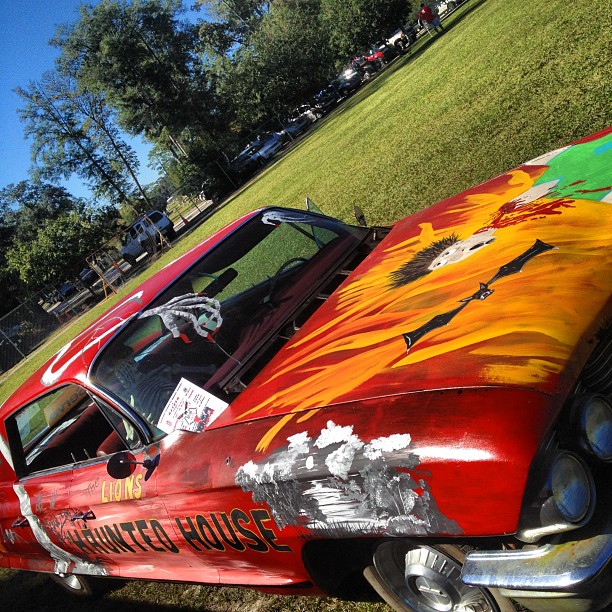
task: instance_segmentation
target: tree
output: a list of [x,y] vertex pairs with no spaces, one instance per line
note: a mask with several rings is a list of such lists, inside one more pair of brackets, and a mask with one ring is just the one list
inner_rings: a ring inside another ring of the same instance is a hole
[[210,50],[224,53],[217,61],[216,66],[219,73],[219,93],[229,105],[233,119],[231,127],[240,134],[256,128],[266,120],[284,115],[286,111],[306,101],[331,78],[337,69],[337,65],[360,48],[384,37],[391,30],[404,22],[409,10],[408,0],[277,0],[268,4],[254,0],[210,0],[199,4],[208,8],[221,21],[201,26],[202,45]]
[[236,101],[235,112],[241,126],[252,128],[272,117],[284,117],[285,113],[309,98],[328,76],[333,60],[327,45],[327,36],[320,20],[319,1],[315,0],[305,3],[298,0],[280,0],[272,4],[271,8],[260,20],[257,31],[253,33],[248,46],[236,52],[232,68],[227,74],[221,90],[225,96]]
[[91,92],[103,94],[108,103],[117,111],[119,124],[132,135],[142,135],[154,142],[165,132],[179,155],[189,155],[182,140],[184,130],[195,132],[206,132],[219,126],[219,107],[204,64],[197,52],[197,26],[178,19],[182,9],[181,0],[135,0],[131,3],[113,0],[103,0],[99,5],[81,7],[81,17],[78,23],[60,30],[54,42],[62,51],[61,63],[68,66],[76,76],[81,87]]
[[411,8],[409,0],[321,0],[321,15],[328,33],[332,51],[339,58],[344,58],[361,48],[373,42],[382,38],[392,30],[405,22]]
[[49,183],[38,183],[27,181],[22,181],[17,184],[11,184],[0,190],[0,210],[2,210],[2,224],[10,234],[8,241],[4,245],[7,249],[14,237],[23,242],[27,242],[36,236],[37,229],[48,220],[55,219],[66,213],[82,210],[85,204],[83,200],[74,198],[64,187],[56,186]]
[[108,238],[115,234],[118,215],[116,208],[112,206],[92,208],[82,199],[73,197],[65,188],[46,183],[38,183],[23,181],[16,185],[10,185],[0,191],[0,236],[2,240],[0,251],[0,279],[10,295],[25,295],[28,290],[38,290],[42,284],[61,282],[78,273],[85,265],[84,258]]
[[199,36],[206,50],[215,56],[223,57],[231,54],[234,49],[249,46],[251,35],[258,30],[261,21],[270,9],[270,3],[266,0],[197,0],[195,7],[206,11],[209,17],[200,24]]
[[33,139],[32,150],[33,161],[38,164],[34,171],[35,178],[55,180],[76,174],[92,187],[97,195],[124,201],[129,198],[130,187],[129,176],[135,177],[133,167],[137,162],[133,153],[123,142],[115,141],[113,147],[108,138],[118,138],[117,130],[112,126],[109,113],[105,113],[103,101],[87,94],[79,95],[67,79],[63,79],[53,72],[45,73],[42,82],[31,82],[28,89],[17,88],[17,92],[27,104],[19,113],[25,125],[25,134]]
[[36,289],[46,284],[57,285],[74,276],[85,266],[85,257],[99,246],[107,236],[99,229],[105,225],[98,221],[94,212],[90,210],[82,213],[75,211],[63,213],[56,218],[46,220],[37,230],[34,239],[26,241],[15,238],[12,245],[6,253],[8,268],[18,274],[22,282],[30,289]]
[[220,155],[228,138],[228,106],[222,104],[218,95],[217,76],[208,56],[204,54],[197,35],[198,25],[181,18],[183,12],[180,0],[104,0],[95,6],[83,6],[79,23],[60,27],[53,43],[61,49],[59,70],[75,78],[80,91],[98,95],[115,111],[118,125],[132,135],[140,135],[159,149],[169,152],[173,159],[172,166],[185,166],[178,174],[198,175],[195,182],[202,183],[210,169],[217,168],[215,161]]

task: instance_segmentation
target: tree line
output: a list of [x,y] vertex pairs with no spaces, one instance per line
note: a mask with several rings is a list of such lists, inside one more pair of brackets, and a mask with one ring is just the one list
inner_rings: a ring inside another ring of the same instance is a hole
[[[165,206],[166,198],[179,187],[187,193],[223,194],[229,187],[221,162],[235,154],[244,138],[269,118],[282,117],[315,94],[357,50],[384,37],[406,20],[412,8],[407,0],[198,0],[190,13],[180,0],[102,0],[98,5],[82,5],[77,22],[59,25],[51,44],[60,52],[54,69],[26,87],[16,89],[24,104],[19,114],[32,143],[33,170],[29,180],[0,189],[0,280],[9,291],[22,293],[43,283],[56,283],[79,271],[84,256],[117,230],[117,224],[128,223],[135,212]],[[142,186],[138,179],[139,162],[125,135],[141,137],[153,146],[150,161],[161,177],[154,185]],[[92,202],[78,200],[56,184],[75,175],[91,188]]]

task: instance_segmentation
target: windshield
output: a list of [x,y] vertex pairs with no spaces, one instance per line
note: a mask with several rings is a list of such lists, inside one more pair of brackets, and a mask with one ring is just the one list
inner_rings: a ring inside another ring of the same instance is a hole
[[339,259],[360,244],[364,229],[348,226],[328,218],[299,211],[269,209],[257,215],[227,237],[181,276],[117,335],[95,363],[92,373],[94,382],[117,396],[151,423],[154,434],[161,437],[163,433],[156,429],[162,412],[182,379],[229,403],[239,391],[235,388],[228,389],[227,383],[235,371],[243,366],[331,272]]

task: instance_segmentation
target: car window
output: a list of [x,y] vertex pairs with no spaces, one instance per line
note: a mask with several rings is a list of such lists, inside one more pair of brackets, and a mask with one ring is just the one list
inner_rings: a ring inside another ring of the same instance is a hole
[[11,450],[14,457],[16,468],[20,476],[43,470],[65,466],[93,459],[134,446],[135,431],[117,414],[114,422],[107,417],[112,412],[107,408],[104,413],[87,391],[76,385],[69,384],[53,391],[32,402],[7,419]]
[[147,215],[150,220],[154,223],[158,222],[161,218],[162,216],[160,212],[156,211],[153,211],[147,214]]
[[310,291],[312,283],[300,283],[304,270],[319,278],[329,271],[329,261],[324,261],[321,254],[338,243],[348,250],[360,242],[362,230],[322,217],[301,212],[271,209],[260,213],[229,236],[175,281],[173,285],[146,308],[105,349],[92,370],[92,380],[141,414],[151,425],[155,438],[164,434],[156,428],[165,406],[183,378],[225,401],[233,399],[220,385],[221,371],[227,377],[228,368],[242,366],[242,360],[261,339],[262,330],[269,330],[287,303],[300,303],[301,294]]

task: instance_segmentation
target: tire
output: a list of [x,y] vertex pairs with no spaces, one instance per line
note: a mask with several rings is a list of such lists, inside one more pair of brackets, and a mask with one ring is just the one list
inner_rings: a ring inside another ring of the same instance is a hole
[[455,9],[456,7],[456,3],[453,1],[452,1],[448,3],[448,7],[451,11]]
[[85,599],[95,597],[96,593],[96,589],[94,587],[94,580],[85,576],[74,574],[51,574],[50,578],[65,591],[76,597]]
[[135,267],[136,265],[136,259],[131,255],[127,254],[123,256],[123,258],[131,267]]
[[169,241],[174,241],[176,238],[176,232],[174,228],[169,228],[166,234],[166,239]]
[[412,542],[398,540],[385,542],[379,545],[373,556],[373,565],[366,567],[363,574],[370,584],[388,605],[398,612],[439,612],[458,609],[472,609],[484,612],[515,612],[516,608],[510,600],[501,596],[496,590],[470,586],[462,582],[460,576],[462,563],[465,557],[463,551],[453,545],[419,546]]

